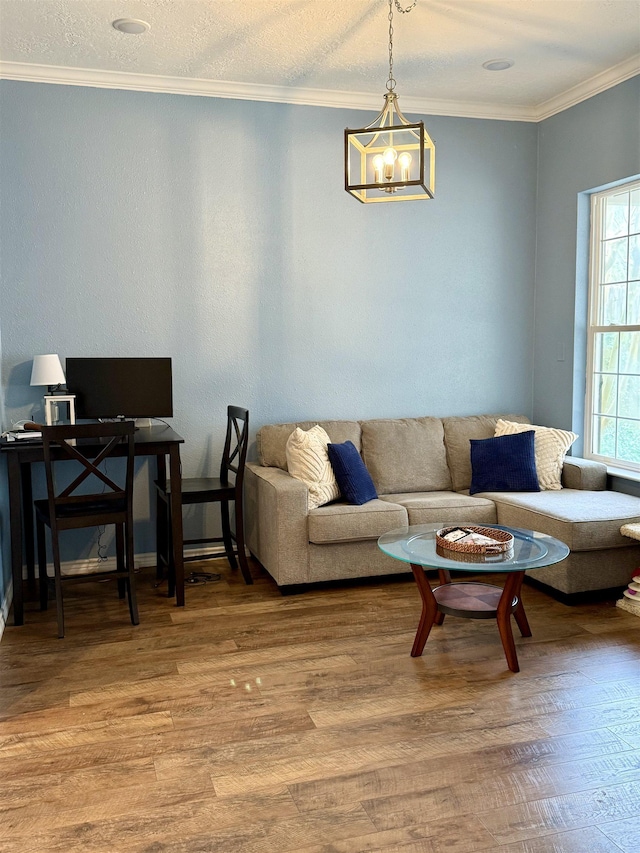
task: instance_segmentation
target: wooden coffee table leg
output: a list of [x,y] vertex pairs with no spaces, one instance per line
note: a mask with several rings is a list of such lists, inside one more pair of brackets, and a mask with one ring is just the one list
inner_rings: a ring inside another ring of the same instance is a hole
[[[524,575],[524,571],[512,572],[507,575],[505,585],[497,607],[497,622],[500,635],[509,669],[513,672],[519,672],[519,666],[510,621],[513,599],[520,594]],[[523,608],[520,615],[525,616]]]
[[418,587],[423,604],[421,616],[411,652],[412,658],[421,655],[433,624],[437,622],[437,617],[439,616],[437,604],[424,570],[422,566],[411,564],[412,571]]
[[532,633],[530,628],[521,598],[519,598],[518,604],[513,614],[520,631],[522,637],[531,637]]
[[[439,581],[440,585],[451,584],[451,576],[450,571],[442,569],[438,570]],[[445,613],[439,610],[436,615],[435,622],[436,625],[442,625],[445,617]]]

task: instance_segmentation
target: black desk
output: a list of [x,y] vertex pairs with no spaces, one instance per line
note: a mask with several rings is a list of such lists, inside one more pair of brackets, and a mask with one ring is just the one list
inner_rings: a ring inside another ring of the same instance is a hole
[[[35,576],[34,519],[31,468],[32,463],[43,462],[43,444],[37,440],[18,439],[12,442],[1,439],[0,452],[6,455],[7,465],[10,512],[10,542],[13,585],[13,609],[15,625],[23,625],[24,619],[23,563],[26,559],[29,593],[35,595]],[[184,578],[180,446],[185,440],[167,426],[161,424],[136,430],[134,444],[136,456],[155,456],[157,461],[157,479],[166,482],[166,456],[169,456],[169,473],[171,488],[171,507],[173,554],[175,568],[176,606],[184,606]],[[101,448],[96,444],[96,455]],[[23,525],[24,529],[24,554],[23,549]]]

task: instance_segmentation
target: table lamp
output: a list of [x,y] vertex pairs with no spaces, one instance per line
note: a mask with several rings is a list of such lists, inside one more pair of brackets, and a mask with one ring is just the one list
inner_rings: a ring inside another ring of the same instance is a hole
[[33,363],[30,384],[32,386],[48,386],[49,394],[53,394],[56,391],[60,390],[60,386],[66,382],[64,373],[58,354],[47,354],[45,355],[38,355],[33,358]]
[[47,354],[35,356],[33,362],[30,386],[48,386],[48,394],[44,395],[45,421],[48,427],[59,421],[59,412],[58,403],[65,402],[69,407],[69,422],[75,424],[75,395],[60,394],[61,386],[65,384],[66,379],[58,354]]

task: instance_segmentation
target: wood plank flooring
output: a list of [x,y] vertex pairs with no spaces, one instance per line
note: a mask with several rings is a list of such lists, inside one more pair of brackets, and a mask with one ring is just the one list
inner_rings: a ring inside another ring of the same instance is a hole
[[411,577],[282,597],[267,573],[253,563],[254,587],[247,587],[222,559],[206,565],[223,574],[220,582],[187,588],[187,607],[178,610],[154,585],[151,571],[139,574],[140,626],[131,627],[126,603],[118,599],[112,582],[66,587],[66,639],[56,639],[55,606],[44,614],[28,603],[24,627],[7,627],[0,648],[0,853],[411,853],[638,853],[640,849],[640,620],[609,603],[569,608],[526,586],[522,593],[534,637],[515,639],[522,672],[508,672],[495,622],[448,618],[432,632],[421,659],[409,655],[420,612],[419,594]]

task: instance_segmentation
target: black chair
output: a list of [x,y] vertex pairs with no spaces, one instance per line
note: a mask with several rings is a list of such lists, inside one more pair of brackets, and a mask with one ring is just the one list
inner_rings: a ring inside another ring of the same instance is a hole
[[[226,556],[232,568],[236,569],[239,561],[244,581],[251,585],[253,581],[245,552],[243,510],[243,482],[249,432],[249,413],[247,409],[234,406],[227,406],[227,428],[219,478],[204,478],[182,479],[182,506],[218,502],[221,506],[222,536],[196,539],[184,539],[184,545],[223,543]],[[173,595],[174,573],[171,559],[172,549],[170,536],[171,524],[170,484],[157,482],[158,506],[157,521],[157,550],[158,572],[167,567],[169,583],[169,595]],[[202,573],[192,573],[191,578],[186,578],[186,582],[196,582],[200,579],[219,579],[219,577]],[[230,502],[235,504],[235,533],[230,529]],[[185,561],[209,559],[217,554],[185,556]]]
[[[136,626],[139,622],[134,573],[133,524],[132,504],[134,463],[134,421],[116,423],[51,426],[42,427],[43,450],[47,485],[47,499],[34,502],[36,519],[40,597],[41,610],[48,609],[48,583],[46,561],[45,525],[51,529],[58,630],[58,637],[64,637],[63,581],[97,581],[109,576],[118,577],[118,593],[122,599],[127,588],[131,622]],[[79,575],[61,575],[59,533],[64,530],[101,526],[115,524],[116,536],[116,570]],[[72,460],[82,466],[81,471],[70,484],[60,490],[56,489],[55,468],[58,462]],[[124,487],[118,484],[98,467],[113,454],[125,455]],[[93,490],[88,494],[77,491],[87,482],[92,484]],[[95,478],[102,483],[102,492],[96,492]]]

